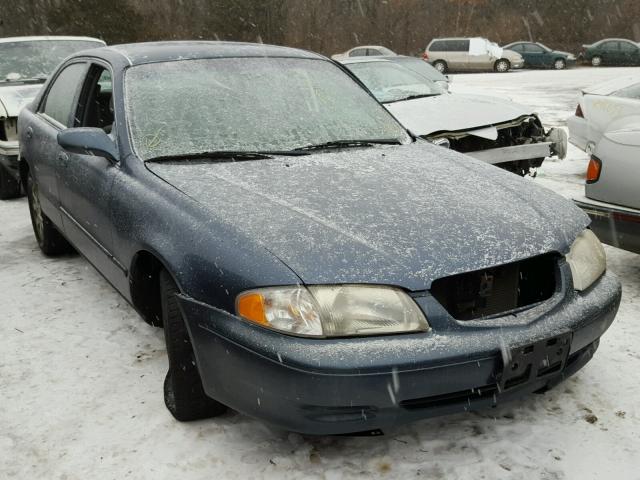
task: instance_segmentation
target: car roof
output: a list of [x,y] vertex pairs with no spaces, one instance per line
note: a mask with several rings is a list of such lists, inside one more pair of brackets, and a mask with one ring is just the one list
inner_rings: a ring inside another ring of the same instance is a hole
[[105,45],[107,44],[102,40],[97,38],[80,36],[21,36],[19,37],[10,37],[0,38],[0,43],[30,42],[37,41],[89,41],[100,42]]
[[292,48],[264,44],[220,41],[161,41],[114,45],[85,51],[73,56],[91,56],[110,60],[114,60],[114,55],[123,59],[130,65],[134,65],[185,60],[220,58],[257,57],[267,57],[321,59],[326,60],[324,56],[308,51]]
[[387,49],[389,48],[381,45],[364,45],[362,46],[357,46],[350,49],[349,51],[356,49],[363,48],[383,48]]
[[376,62],[396,62],[399,60],[407,59],[423,61],[419,57],[415,57],[404,55],[379,55],[381,56],[357,57],[351,57],[343,60],[339,60],[340,63],[345,64],[363,63]]
[[475,36],[473,37],[441,37],[435,38],[431,41],[450,40],[464,40],[477,39],[488,40],[488,39],[484,37]]
[[597,45],[604,42],[613,41],[623,41],[635,44],[639,44],[633,40],[622,38],[606,38],[592,43],[591,45]]

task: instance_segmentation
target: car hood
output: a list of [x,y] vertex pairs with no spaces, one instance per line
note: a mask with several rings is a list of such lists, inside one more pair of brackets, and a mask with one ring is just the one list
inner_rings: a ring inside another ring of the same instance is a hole
[[462,131],[495,125],[513,120],[524,115],[533,115],[532,109],[516,103],[505,101],[497,97],[458,94],[444,94],[435,96],[384,104],[386,108],[409,130],[419,136],[429,135],[437,132]]
[[274,159],[225,163],[146,163],[151,171],[208,209],[213,221],[233,226],[250,241],[259,243],[289,267],[305,284],[362,283],[395,285],[416,291],[427,289],[436,278],[511,262],[551,251],[567,252],[573,240],[589,223],[588,217],[568,200],[517,176],[455,152],[420,141],[412,145],[356,149],[298,157],[279,157]]
[[0,117],[17,117],[21,109],[32,101],[33,101],[42,87],[42,84],[32,85],[4,85],[0,84]]

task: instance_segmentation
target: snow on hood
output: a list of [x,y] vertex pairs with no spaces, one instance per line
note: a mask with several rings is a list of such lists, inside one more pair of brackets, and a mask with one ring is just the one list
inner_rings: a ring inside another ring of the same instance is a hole
[[416,135],[422,136],[442,131],[462,131],[484,127],[510,121],[522,116],[534,114],[531,109],[522,105],[494,97],[486,96],[455,94],[445,94],[436,96],[415,99],[385,104],[386,108],[408,129]]
[[275,159],[224,163],[146,163],[149,169],[208,209],[213,220],[231,225],[252,240],[258,242],[287,265],[307,284],[334,283],[364,283],[397,285],[413,290],[424,290],[437,278],[514,261],[551,251],[567,252],[572,241],[589,223],[588,217],[569,201],[530,181],[455,152],[422,142],[413,145],[358,149],[299,157],[279,157]]
[[21,109],[33,101],[42,87],[42,84],[32,85],[4,85],[0,84],[0,117],[17,117]]

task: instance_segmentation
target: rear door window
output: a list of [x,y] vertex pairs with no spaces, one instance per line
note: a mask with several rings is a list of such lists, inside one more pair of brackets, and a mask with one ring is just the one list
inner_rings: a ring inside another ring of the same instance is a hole
[[441,41],[435,41],[430,45],[429,50],[434,52],[447,51],[446,47],[447,41],[443,41],[439,40]]
[[56,78],[49,89],[41,112],[52,119],[67,127],[71,126],[73,122],[72,115],[79,89],[84,79],[87,68],[87,64],[83,62],[81,63],[74,63],[64,68]]
[[358,48],[360,49],[356,49],[350,52],[349,56],[351,57],[366,56],[367,54],[367,49],[363,48]]
[[468,52],[469,50],[469,45],[470,43],[468,39],[464,40],[453,40],[448,43],[450,43],[450,47],[449,51],[462,52]]

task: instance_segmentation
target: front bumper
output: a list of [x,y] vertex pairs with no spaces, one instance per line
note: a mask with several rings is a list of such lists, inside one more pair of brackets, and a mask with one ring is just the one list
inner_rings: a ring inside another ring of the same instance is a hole
[[575,204],[588,214],[592,221],[591,228],[600,240],[604,243],[629,251],[636,253],[640,253],[640,210],[624,207],[582,197],[578,199],[574,199]]
[[[491,407],[498,403],[551,387],[577,371],[592,357],[600,337],[612,323],[620,302],[620,284],[612,274],[606,274],[586,292],[577,293],[567,283],[565,266],[563,288],[545,304],[543,314],[535,307],[516,321],[511,318],[465,322],[443,319],[446,314],[429,294],[415,299],[427,314],[434,328],[431,332],[368,338],[332,339],[313,339],[288,336],[252,325],[229,314],[186,297],[181,297],[181,306],[188,325],[204,387],[207,394],[234,409],[285,429],[310,434],[335,434],[361,432],[386,428],[428,417]],[[539,344],[560,335],[571,339],[562,368],[551,374],[529,378],[512,388],[504,388],[503,372],[515,366],[505,353],[516,347]],[[444,321],[453,324],[448,328],[435,328]]]

